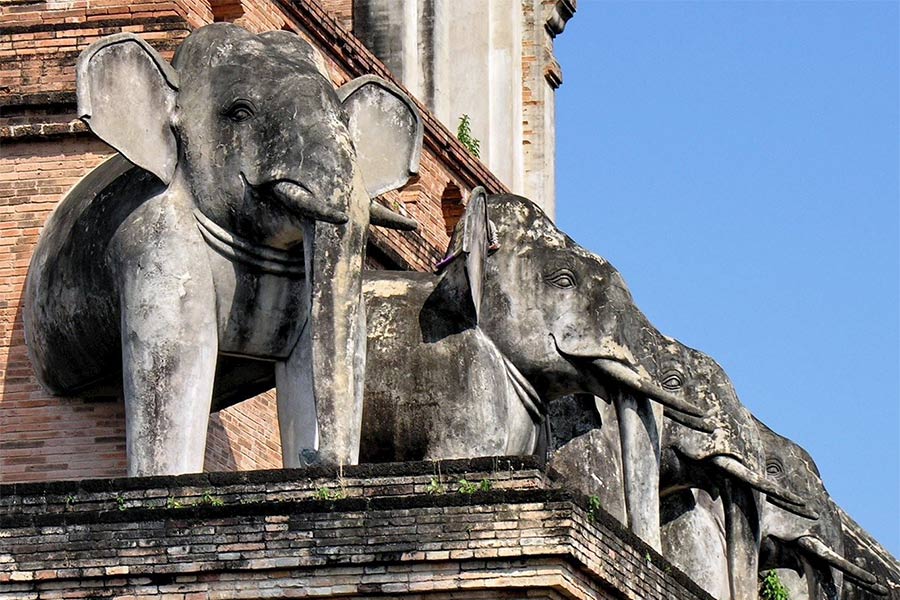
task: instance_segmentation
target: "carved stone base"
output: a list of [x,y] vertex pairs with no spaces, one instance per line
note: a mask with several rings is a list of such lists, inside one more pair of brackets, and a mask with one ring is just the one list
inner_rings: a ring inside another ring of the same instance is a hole
[[318,469],[286,470],[0,486],[1,537],[0,592],[4,598],[254,598],[309,596],[328,597],[529,598],[615,598],[691,600],[709,597],[663,559],[601,511],[588,511],[584,497],[550,486],[542,465],[530,457],[356,466],[339,473]]

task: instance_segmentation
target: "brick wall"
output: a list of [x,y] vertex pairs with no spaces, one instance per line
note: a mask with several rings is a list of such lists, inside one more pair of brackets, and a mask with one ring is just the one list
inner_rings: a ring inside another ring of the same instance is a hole
[[122,475],[124,467],[123,411],[121,404],[97,403],[50,398],[35,384],[24,344],[21,299],[30,256],[41,227],[60,197],[85,174],[109,154],[109,150],[103,143],[85,136],[73,136],[53,143],[35,142],[4,143],[0,155],[0,300],[0,449],[0,474],[4,481]]
[[321,4],[325,11],[347,32],[352,32],[353,28],[353,0],[322,0]]
[[[31,481],[124,475],[124,427],[122,403],[99,403],[77,398],[49,398],[35,382],[25,348],[21,313],[24,279],[37,236],[50,211],[72,185],[113,152],[75,119],[74,66],[79,52],[98,38],[125,30],[144,36],[167,60],[190,30],[218,18],[209,1],[133,2],[105,0],[54,2],[0,0],[0,257],[0,482]],[[503,185],[462,147],[454,136],[420,106],[425,122],[425,137],[420,176],[405,189],[387,194],[379,200],[402,211],[421,222],[419,233],[398,232],[372,228],[368,265],[427,270],[440,258],[448,239],[440,199],[449,185],[466,193],[479,183],[494,191],[503,191]],[[351,2],[243,0],[227,2],[238,23],[252,30],[287,29],[300,33],[321,49],[337,85],[368,72],[390,79],[388,70],[341,26],[349,19]],[[280,467],[281,461],[273,391],[211,416],[206,469],[232,470]]]
[[[437,598],[547,598],[671,600],[709,600],[708,596],[669,563],[601,510],[588,510],[584,498],[551,487],[534,459],[508,458],[349,467],[340,479],[321,469],[0,486],[0,535],[5,540],[0,560],[0,584],[5,599],[117,597],[192,599],[309,596],[361,598],[375,596],[406,597],[425,593]],[[460,479],[485,483],[486,492],[460,493]],[[438,478],[445,489],[435,489]]]

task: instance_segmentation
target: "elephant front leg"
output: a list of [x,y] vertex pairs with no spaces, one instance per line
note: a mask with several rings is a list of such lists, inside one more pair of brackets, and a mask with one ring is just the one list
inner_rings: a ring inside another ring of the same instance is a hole
[[203,471],[210,406],[218,351],[214,288],[203,254],[194,255],[189,248],[180,247],[168,252],[155,248],[119,265],[123,362],[123,385],[126,419],[126,445],[129,476],[168,475]]
[[657,551],[661,553],[660,511],[659,502],[660,438],[660,425],[662,417],[662,407],[644,397],[638,398],[627,392],[620,392],[616,398],[616,408],[619,421],[627,524],[634,533]]
[[758,590],[759,553],[761,540],[760,532],[759,493],[743,483],[728,479],[723,483],[722,490],[729,577],[732,600],[756,599]]
[[307,321],[296,346],[286,361],[275,364],[277,409],[282,449],[283,467],[288,468],[296,468],[318,463],[319,435],[317,409],[313,382],[312,329]]

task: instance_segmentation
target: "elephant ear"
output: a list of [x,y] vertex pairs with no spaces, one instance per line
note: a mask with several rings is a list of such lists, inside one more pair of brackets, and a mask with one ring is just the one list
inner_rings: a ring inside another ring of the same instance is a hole
[[[377,76],[367,75],[353,80],[337,89],[337,94],[349,119],[349,130],[357,153],[357,163],[362,173],[370,199],[405,185],[411,177],[418,173],[423,137],[423,128],[421,116],[414,102],[400,89]],[[405,230],[415,230],[416,222],[373,202],[371,216],[372,224]]]
[[178,85],[177,73],[149,44],[131,33],[121,33],[107,37],[91,45],[80,54],[77,64],[77,99],[79,116],[97,136],[117,150],[134,164],[152,173],[167,184],[171,182],[177,161],[177,142],[171,125]]
[[486,190],[479,186],[472,191],[464,212],[454,231],[446,257],[439,265],[438,269],[444,269],[443,281],[448,282],[455,291],[457,301],[463,303],[463,311],[474,317],[476,324],[480,318],[486,263],[489,254],[494,248],[492,226],[487,213]]

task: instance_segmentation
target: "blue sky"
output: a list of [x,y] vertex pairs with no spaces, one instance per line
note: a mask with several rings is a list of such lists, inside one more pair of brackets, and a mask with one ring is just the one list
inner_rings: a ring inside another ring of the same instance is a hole
[[725,2],[640,2],[579,0],[577,13],[555,45],[565,80],[557,95],[557,208],[559,226],[583,245],[610,260],[623,274],[641,308],[662,331],[714,356],[730,374],[745,405],[772,428],[804,446],[814,456],[832,497],[896,556],[900,556],[900,180],[899,2]]

